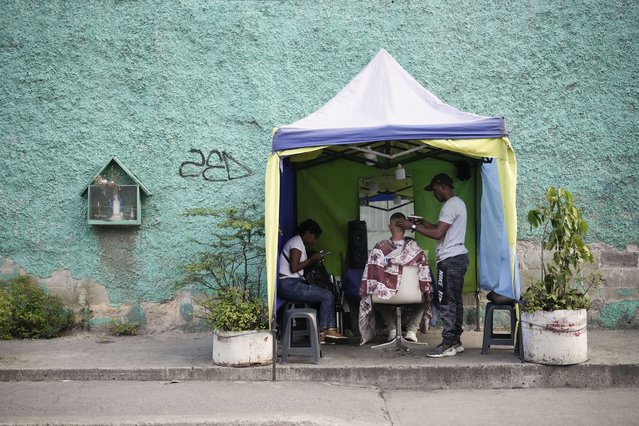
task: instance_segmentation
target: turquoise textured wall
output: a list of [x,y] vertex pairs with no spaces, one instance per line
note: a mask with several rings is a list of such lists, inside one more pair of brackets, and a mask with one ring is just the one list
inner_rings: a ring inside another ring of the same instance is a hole
[[[233,205],[247,198],[262,203],[265,160],[269,152],[272,127],[292,122],[319,108],[340,89],[383,47],[387,49],[410,74],[446,103],[474,113],[505,116],[519,162],[518,202],[520,238],[526,238],[525,212],[539,200],[548,184],[561,185],[571,189],[591,225],[590,240],[623,247],[639,243],[638,158],[639,99],[638,78],[639,3],[631,1],[345,1],[3,1],[0,25],[0,257],[11,258],[29,272],[44,277],[61,268],[78,277],[91,277],[108,288],[112,303],[172,298],[170,286],[177,276],[177,267],[193,250],[187,238],[204,235],[211,223],[177,216],[185,207]],[[154,193],[144,201],[143,225],[136,229],[103,229],[86,225],[86,200],[78,193],[114,154]],[[212,168],[202,175],[199,152],[210,157]]]

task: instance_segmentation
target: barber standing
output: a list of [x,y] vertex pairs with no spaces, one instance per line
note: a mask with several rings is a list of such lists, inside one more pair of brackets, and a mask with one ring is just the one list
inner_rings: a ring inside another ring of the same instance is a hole
[[464,244],[466,231],[467,217],[467,211],[464,201],[455,195],[452,178],[443,172],[436,175],[424,189],[432,192],[434,197],[443,204],[436,225],[422,219],[410,221],[403,221],[397,224],[406,230],[410,229],[415,232],[436,240],[437,284],[437,292],[440,314],[443,322],[442,343],[426,355],[437,358],[451,356],[464,351],[460,337],[462,333],[463,311],[462,293],[465,274],[469,263],[468,252]]

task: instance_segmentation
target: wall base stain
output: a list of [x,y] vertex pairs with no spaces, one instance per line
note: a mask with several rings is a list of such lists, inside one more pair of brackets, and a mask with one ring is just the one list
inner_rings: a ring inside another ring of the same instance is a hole
[[[180,291],[163,301],[146,300],[138,295],[129,303],[114,303],[110,294],[119,291],[94,280],[90,277],[75,278],[68,269],[57,269],[49,276],[43,278],[31,273],[51,293],[60,296],[67,307],[77,312],[82,308],[89,308],[93,315],[89,320],[89,326],[96,331],[108,332],[113,320],[125,321],[140,324],[139,333],[154,333],[172,330],[195,331],[207,331],[207,325],[200,319],[201,313],[196,302],[198,295],[198,291]],[[601,272],[604,278],[604,285],[593,294],[593,304],[588,312],[589,328],[616,328],[639,327],[639,271],[634,263],[627,263],[621,268],[618,261],[613,264],[596,261],[593,265],[586,265],[586,272],[597,271]],[[517,244],[521,270],[522,291],[530,280],[538,277],[539,252],[535,245],[526,241],[521,241]],[[465,329],[477,329],[477,311],[480,315],[480,325],[482,329],[486,302],[486,292],[482,292],[478,311],[471,293],[464,296],[465,311],[464,324]],[[5,258],[0,265],[0,279],[8,280],[18,274],[30,273],[11,258]],[[596,260],[604,257],[611,259],[626,258],[617,249],[603,244],[591,244]],[[509,327],[509,320],[507,316],[495,318],[495,327]]]

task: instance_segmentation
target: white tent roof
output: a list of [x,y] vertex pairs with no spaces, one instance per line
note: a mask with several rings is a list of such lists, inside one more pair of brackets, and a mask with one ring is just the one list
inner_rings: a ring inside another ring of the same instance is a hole
[[506,135],[502,118],[480,116],[459,110],[444,103],[423,87],[407,72],[397,62],[386,50],[381,49],[368,65],[346,86],[334,97],[317,111],[291,124],[278,128],[273,140],[273,150],[325,144],[338,144],[397,139],[446,139],[500,137]]

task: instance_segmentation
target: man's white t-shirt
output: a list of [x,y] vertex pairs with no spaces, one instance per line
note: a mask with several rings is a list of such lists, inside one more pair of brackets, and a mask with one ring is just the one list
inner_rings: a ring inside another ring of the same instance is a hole
[[451,225],[447,231],[443,239],[437,240],[436,245],[436,257],[438,262],[457,255],[468,253],[468,251],[464,245],[467,222],[467,213],[465,204],[461,198],[454,196],[445,202],[440,212],[439,221],[447,223]]
[[302,269],[294,273],[290,269],[290,253],[291,249],[296,249],[301,252],[300,263],[304,262],[307,258],[306,249],[301,237],[302,236],[296,235],[286,242],[279,257],[279,274],[288,277],[303,277],[305,271]]

